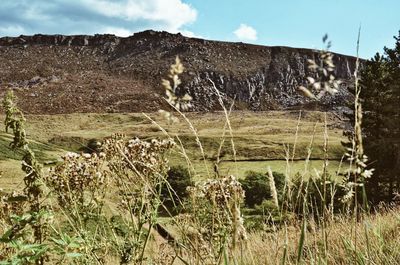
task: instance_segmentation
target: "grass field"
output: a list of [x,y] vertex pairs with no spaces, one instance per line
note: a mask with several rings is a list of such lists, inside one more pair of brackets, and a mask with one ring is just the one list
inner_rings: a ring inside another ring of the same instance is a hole
[[[219,168],[221,174],[232,174],[242,178],[248,170],[265,172],[269,165],[273,171],[284,173],[289,170],[292,177],[298,171],[306,177],[323,168],[325,133],[325,114],[326,118],[328,153],[329,162],[328,172],[334,176],[340,167],[345,168],[340,161],[345,150],[341,147],[343,122],[332,113],[312,112],[302,112],[300,120],[298,112],[273,111],[275,112],[233,112],[230,118],[236,154],[236,163],[232,152],[230,132],[224,130],[225,118],[223,113],[187,113],[188,118],[196,129],[196,134],[183,119],[177,124],[169,125],[159,113],[148,114],[150,119],[140,113],[122,114],[78,114],[45,116],[41,115],[27,115],[26,130],[33,149],[47,170],[59,160],[61,155],[67,151],[78,152],[91,139],[100,140],[114,133],[123,133],[130,137],[149,138],[161,138],[169,136],[181,142],[188,155],[196,179],[200,180],[211,176],[222,139],[221,161]],[[365,260],[372,260],[371,264],[398,264],[399,256],[399,218],[398,209],[382,210],[375,215],[366,216],[363,222],[357,222],[350,216],[334,216],[321,226],[317,219],[305,219],[302,224],[294,219],[288,219],[284,226],[272,224],[267,230],[249,230],[244,250],[232,248],[232,259],[240,259],[241,264],[283,264],[300,264],[298,250],[302,249],[303,264],[315,264],[323,258],[326,264],[366,264]],[[20,169],[22,152],[13,152],[8,146],[12,140],[9,134],[5,133],[2,125],[0,137],[0,170],[4,172],[0,182],[0,187],[6,191],[24,188]],[[103,212],[105,219],[98,219],[88,227],[96,227],[95,231],[101,231],[109,223],[103,222],[110,216],[117,216],[121,199],[115,182],[111,189],[108,185]],[[146,257],[156,260],[165,258],[165,253],[172,255],[172,249],[162,250],[168,243],[164,237],[155,232],[153,227],[153,232],[148,233],[149,244],[143,248]],[[179,220],[183,215],[157,218],[157,223],[168,230],[176,239],[182,236]],[[179,154],[179,149],[175,148],[167,155],[172,165],[185,165],[187,160]],[[111,239],[105,236],[94,240],[89,239],[84,243],[91,248],[102,249]],[[104,264],[114,264],[118,262],[120,252],[106,253]],[[69,213],[56,210],[63,205],[57,205],[55,213],[59,214],[57,226],[62,227],[67,224],[59,221],[67,217]],[[196,135],[200,139],[204,152],[204,160],[196,141]],[[125,246],[123,241],[111,241],[118,246]],[[252,215],[245,218],[258,222],[256,216]],[[140,230],[150,231],[147,223]],[[287,161],[285,150],[290,150],[290,157]],[[229,204],[219,206],[225,211]],[[305,163],[309,151],[310,162]],[[324,242],[330,247],[324,250]],[[295,143],[296,152],[292,155]],[[112,226],[122,230],[125,226],[117,227]],[[133,241],[127,237],[127,242]]]
[[[204,163],[193,133],[182,117],[179,123],[169,124],[160,113],[152,113],[148,114],[158,125],[140,113],[104,114],[87,113],[60,115],[27,115],[26,131],[34,149],[40,161],[46,164],[50,162],[59,160],[61,154],[67,151],[79,152],[80,148],[84,147],[90,139],[100,140],[115,133],[123,133],[130,137],[137,137],[147,139],[156,137],[162,138],[167,136],[159,129],[159,125],[172,137],[179,137],[193,165],[196,178],[206,178],[213,169],[224,132],[225,116],[221,111],[211,113],[186,113],[188,119],[192,122],[204,149],[206,163]],[[289,145],[291,151],[296,138],[296,152],[290,167],[291,172],[302,172],[304,168],[304,161],[307,156],[308,147],[313,138],[310,168],[320,170],[322,166],[324,135],[324,124],[325,114],[321,112],[302,112],[300,120],[298,111],[272,111],[268,112],[232,112],[230,119],[236,153],[236,164],[234,160],[229,131],[225,131],[225,140],[222,145],[221,154],[220,174],[234,174],[242,178],[246,171],[265,171],[267,166],[271,166],[272,170],[284,173],[287,169],[285,150]],[[4,126],[0,125],[0,167],[5,176],[1,180],[1,186],[5,189],[11,188],[21,183],[20,161],[22,153],[16,153],[8,148],[11,138],[4,131]],[[342,135],[343,122],[332,113],[327,113],[327,121],[329,145],[329,171],[334,175],[339,167],[339,161],[344,152],[340,142],[344,139]],[[172,152],[169,158],[172,165],[186,164],[186,160],[176,152]],[[4,116],[0,116],[0,120],[4,120]]]

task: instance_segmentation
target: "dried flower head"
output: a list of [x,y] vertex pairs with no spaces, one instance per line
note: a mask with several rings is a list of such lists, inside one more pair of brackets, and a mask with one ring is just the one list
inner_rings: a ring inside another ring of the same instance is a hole
[[[313,77],[307,77],[307,87],[303,86],[298,87],[300,91],[306,96],[313,99],[318,100],[323,97],[327,93],[334,94],[338,91],[341,81],[335,78],[335,66],[333,62],[333,54],[328,49],[332,46],[330,41],[327,42],[328,37],[326,34],[323,38],[323,43],[326,43],[326,49],[321,51],[319,55],[319,63],[312,59],[308,59],[308,69],[312,71],[318,78],[318,80]],[[317,95],[313,94],[317,91]]]
[[191,214],[185,215],[189,220],[181,224],[189,226],[187,230],[192,230],[192,239],[195,244],[189,247],[197,250],[193,251],[194,255],[201,254],[205,262],[212,264],[221,257],[221,249],[226,248],[231,250],[235,249],[235,246],[242,241],[247,239],[247,234],[243,224],[243,220],[240,209],[240,204],[244,198],[244,191],[236,178],[231,176],[215,179],[211,179],[198,183],[193,187],[188,188],[191,199]]
[[[187,93],[182,93],[179,88],[182,82],[179,75],[183,73],[184,68],[178,56],[177,56],[175,60],[175,64],[172,64],[168,75],[168,79],[162,79],[162,84],[166,91],[166,100],[168,103],[179,111],[186,111],[193,106],[191,105],[192,97]],[[163,115],[167,118],[169,122],[175,122],[176,118],[169,112],[163,111]]]
[[84,203],[85,199],[85,195],[90,194],[91,199],[95,201],[100,196],[100,192],[108,183],[103,165],[105,161],[104,156],[97,155],[96,153],[90,154],[83,154],[81,155],[69,152],[62,157],[64,163],[62,163],[51,170],[49,175],[45,179],[46,183],[54,190],[61,205],[70,204],[76,200]]

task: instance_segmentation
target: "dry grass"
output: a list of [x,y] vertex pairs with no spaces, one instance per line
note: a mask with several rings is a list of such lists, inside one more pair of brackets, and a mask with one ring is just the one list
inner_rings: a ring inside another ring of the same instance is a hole
[[[323,235],[321,230],[317,228],[315,223],[310,223],[307,228],[306,238],[304,246],[304,257],[302,264],[389,264],[394,265],[400,263],[400,208],[394,208],[392,209],[384,209],[375,215],[367,216],[354,227],[351,223],[351,218],[339,217],[328,223],[327,230],[328,235],[327,240],[328,249],[326,259],[324,255],[323,245],[324,241]],[[300,225],[289,225],[272,233],[256,232],[249,235],[248,248],[252,250],[251,256],[244,251],[244,264],[298,264],[296,260],[300,236]],[[355,252],[354,244],[354,233],[357,237],[357,247]],[[284,257],[284,251],[286,247],[287,253],[286,260]]]

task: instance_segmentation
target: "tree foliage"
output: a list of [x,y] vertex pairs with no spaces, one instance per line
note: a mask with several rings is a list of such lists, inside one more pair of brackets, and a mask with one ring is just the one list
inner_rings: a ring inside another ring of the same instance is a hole
[[363,133],[365,152],[368,156],[370,162],[368,166],[375,169],[374,173],[371,178],[367,179],[366,187],[369,198],[372,202],[389,201],[393,198],[395,193],[400,190],[400,108],[399,104],[400,100],[400,31],[399,37],[395,37],[396,42],[394,48],[384,48],[384,55],[378,53],[370,60],[366,62],[361,72],[361,95],[363,110]]

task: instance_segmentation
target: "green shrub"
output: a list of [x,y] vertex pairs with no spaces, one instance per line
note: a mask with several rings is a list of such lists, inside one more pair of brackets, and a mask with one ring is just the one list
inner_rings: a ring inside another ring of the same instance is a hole
[[264,200],[259,204],[255,205],[255,209],[254,207],[256,213],[262,215],[270,215],[274,216],[279,214],[279,211],[272,200]]
[[194,185],[189,172],[187,169],[181,166],[174,166],[170,168],[167,174],[167,180],[170,185],[163,185],[161,192],[161,198],[164,202],[164,204],[172,213],[176,213],[180,211],[181,207],[181,203],[187,198],[188,194],[187,187]]
[[[254,208],[255,205],[260,204],[265,200],[271,199],[272,197],[267,173],[263,173],[251,171],[246,173],[245,178],[240,181],[245,192],[245,205],[248,207]],[[278,198],[280,198],[283,190],[285,177],[283,174],[277,172],[273,172],[274,180],[278,195]]]

